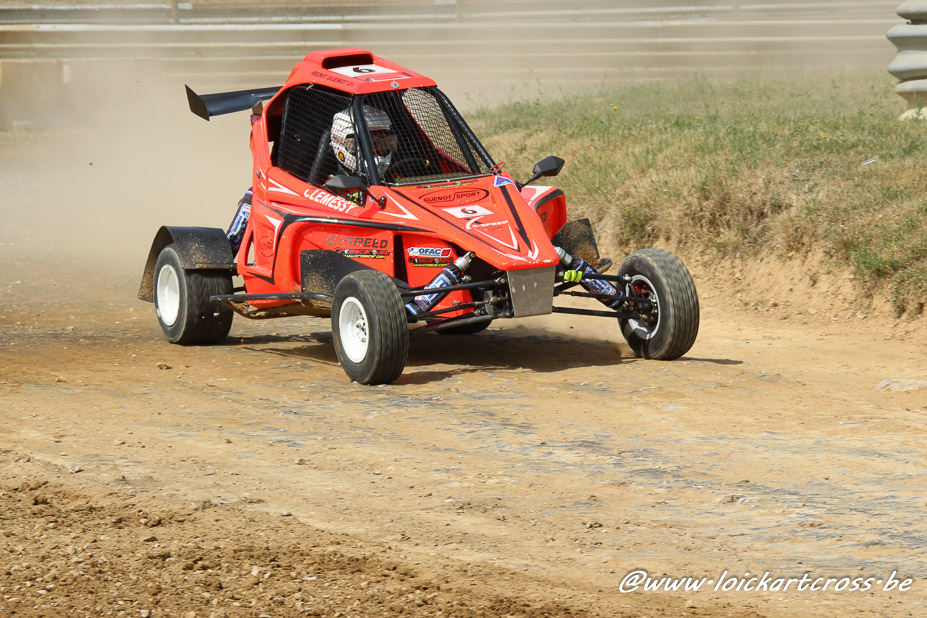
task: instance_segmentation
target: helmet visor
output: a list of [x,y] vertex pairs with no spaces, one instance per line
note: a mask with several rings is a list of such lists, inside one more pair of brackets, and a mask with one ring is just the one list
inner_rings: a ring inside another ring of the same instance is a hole
[[397,137],[393,134],[387,131],[372,131],[371,136],[373,143],[373,148],[377,155],[385,155],[396,150],[398,143]]

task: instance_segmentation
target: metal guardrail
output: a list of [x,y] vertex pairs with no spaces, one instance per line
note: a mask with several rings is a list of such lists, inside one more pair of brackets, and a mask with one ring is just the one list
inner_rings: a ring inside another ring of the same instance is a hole
[[367,21],[371,19],[442,18],[478,17],[490,15],[507,17],[575,15],[579,13],[663,17],[690,15],[710,16],[727,13],[764,13],[781,12],[787,16],[834,9],[839,4],[843,12],[872,9],[878,2],[825,0],[816,2],[793,2],[769,0],[734,0],[709,2],[668,0],[588,0],[579,7],[552,0],[357,0],[344,2],[320,1],[247,3],[224,0],[141,2],[133,0],[112,0],[108,2],[84,2],[72,0],[35,0],[27,3],[0,3],[0,23],[188,23],[270,23],[344,20]]
[[89,23],[98,24],[195,24],[222,23],[306,23],[324,21],[364,21],[380,15],[387,15],[394,19],[410,18],[424,15],[430,18],[456,17],[459,0],[389,0],[341,2],[323,1],[246,3],[230,1],[183,2],[176,0],[165,2],[141,2],[129,0],[110,2],[78,2],[63,0],[50,1],[0,5],[0,23],[11,24]]
[[[855,0],[794,3],[746,1],[692,5],[670,0],[588,0],[578,7],[568,7],[560,0],[394,0],[374,4],[367,2],[345,4],[301,3],[267,3],[244,14],[240,4],[212,2],[178,3],[179,23],[169,23],[170,3],[152,4],[89,5],[78,2],[65,5],[35,4],[33,17],[48,17],[46,10],[74,18],[56,23],[11,21],[10,15],[22,16],[22,10],[10,5],[0,9],[0,59],[169,58],[257,59],[299,55],[327,46],[354,45],[410,49],[431,47],[430,55],[488,53],[535,53],[593,57],[593,53],[632,48],[655,53],[691,50],[695,56],[710,48],[722,53],[804,50],[812,54],[821,49],[852,55],[862,47],[885,43],[878,23],[890,24],[893,0]],[[86,21],[92,13],[97,21]]]
[[661,21],[683,19],[709,20],[726,19],[748,20],[754,18],[763,20],[817,18],[823,16],[839,19],[876,18],[885,14],[887,0],[830,0],[803,2],[764,0],[693,1],[677,0],[586,0],[580,5],[570,5],[559,0],[355,0],[346,2],[318,1],[278,1],[251,3],[221,0],[142,2],[135,1],[83,2],[72,0],[35,0],[29,3],[0,3],[0,25],[79,24],[148,24],[201,25],[206,24],[367,23],[497,19],[523,21],[568,21],[636,20]]
[[[832,68],[842,65],[883,70],[892,55],[883,33],[897,20],[893,15],[897,0],[824,0],[803,2],[766,0],[586,0],[581,4],[556,0],[407,0],[246,3],[238,0],[178,2],[175,17],[172,2],[92,4],[70,0],[34,0],[29,4],[0,6],[0,107],[28,109],[29,100],[53,101],[64,91],[100,91],[152,82],[152,76],[171,83],[188,81],[204,89],[233,89],[281,83],[296,60],[312,50],[359,45],[441,80],[454,98],[512,91],[530,94],[533,83],[600,84],[622,80],[647,80],[685,73],[726,74],[755,70],[790,70],[816,60]],[[26,92],[40,90],[31,100]]]

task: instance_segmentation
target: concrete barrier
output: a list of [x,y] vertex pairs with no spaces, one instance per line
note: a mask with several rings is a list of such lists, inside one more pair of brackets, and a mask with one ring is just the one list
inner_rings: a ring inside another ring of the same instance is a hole
[[927,0],[907,0],[898,7],[897,14],[909,22],[895,26],[889,30],[886,36],[896,47],[897,55],[888,68],[889,73],[900,80],[895,92],[905,100],[907,108],[899,119],[927,119],[927,63]]

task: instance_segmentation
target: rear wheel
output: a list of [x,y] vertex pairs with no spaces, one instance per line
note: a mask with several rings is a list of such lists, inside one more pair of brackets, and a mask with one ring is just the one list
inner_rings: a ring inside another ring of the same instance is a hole
[[364,384],[382,384],[394,381],[401,375],[406,361],[409,345],[409,336],[406,315],[398,289],[388,276],[376,270],[362,270],[349,274],[338,283],[334,293],[331,318],[333,338],[337,357],[345,373],[354,381]]
[[232,294],[232,276],[226,271],[184,270],[175,245],[171,244],[162,249],[156,262],[154,273],[154,298],[157,317],[165,336],[171,343],[184,344],[204,344],[221,342],[228,334],[232,325],[233,311],[223,305],[209,301],[210,296]]
[[664,249],[648,248],[633,253],[624,260],[618,274],[630,276],[631,281],[625,284],[625,292],[631,296],[645,297],[652,307],[639,319],[619,318],[619,324],[627,342],[637,356],[657,360],[673,360],[685,354],[695,342],[699,325],[699,306],[694,281],[682,261],[674,254]]

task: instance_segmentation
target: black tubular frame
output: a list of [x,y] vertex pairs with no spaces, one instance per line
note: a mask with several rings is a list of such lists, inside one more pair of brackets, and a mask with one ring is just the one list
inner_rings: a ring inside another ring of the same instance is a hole
[[[652,310],[652,301],[646,298],[626,295],[620,292],[616,295],[608,296],[568,290],[579,283],[562,281],[554,287],[554,296],[564,295],[602,300],[622,300],[626,303],[635,303],[639,308],[635,310],[600,310],[553,306],[551,312],[556,313],[620,319],[644,319],[644,314]],[[234,302],[292,300],[296,301],[309,300],[325,302],[332,302],[333,298],[325,294],[305,292],[299,293],[244,294],[221,295],[211,296],[210,302]],[[506,284],[506,277],[502,275],[493,279],[430,289],[423,287],[404,289],[399,289],[399,294],[405,300],[427,293],[499,288]],[[488,313],[483,315],[471,314],[430,323],[426,325],[409,329],[411,334],[429,332],[445,328],[489,321],[499,318],[512,317],[503,312],[498,314]],[[477,310],[487,305],[487,301],[475,301],[432,311],[416,316],[416,322],[455,311],[471,309]],[[618,282],[623,280],[618,275],[583,275],[591,279],[603,279]]]
[[430,294],[438,292],[442,293],[483,288],[489,288],[503,286],[505,282],[498,279],[484,281],[472,282],[437,288],[429,288],[423,287],[411,288],[400,290],[400,295],[404,298],[413,298],[420,295],[426,294]]
[[448,320],[434,323],[419,327],[410,329],[410,334],[418,334],[440,330],[447,328],[491,321],[502,316],[500,315],[487,314],[487,315],[462,316],[458,318]]
[[222,295],[211,296],[209,300],[212,302],[237,302],[260,301],[267,300],[271,301],[276,300],[313,300],[325,302],[332,302],[332,297],[324,294],[312,293],[281,293],[259,294],[244,294]]

